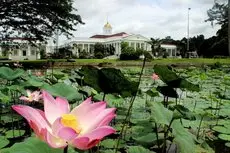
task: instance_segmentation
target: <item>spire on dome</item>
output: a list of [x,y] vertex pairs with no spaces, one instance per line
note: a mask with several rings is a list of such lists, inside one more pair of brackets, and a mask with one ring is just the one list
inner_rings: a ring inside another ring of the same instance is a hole
[[107,22],[104,26],[103,29],[103,33],[106,35],[111,35],[112,33],[112,27],[108,21],[108,16],[107,18]]

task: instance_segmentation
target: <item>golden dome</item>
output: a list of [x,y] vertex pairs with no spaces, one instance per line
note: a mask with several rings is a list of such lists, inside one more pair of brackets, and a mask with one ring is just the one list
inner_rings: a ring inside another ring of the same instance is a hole
[[104,28],[110,28],[111,30],[112,27],[109,23],[108,21],[104,26]]

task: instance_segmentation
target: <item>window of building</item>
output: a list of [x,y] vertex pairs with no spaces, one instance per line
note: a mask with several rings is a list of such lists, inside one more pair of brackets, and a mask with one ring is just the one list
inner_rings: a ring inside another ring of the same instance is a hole
[[26,50],[23,50],[23,56],[24,56],[28,55],[26,54]]
[[35,50],[31,50],[31,55],[34,56],[35,54]]
[[14,50],[13,53],[14,56],[18,56],[18,50]]

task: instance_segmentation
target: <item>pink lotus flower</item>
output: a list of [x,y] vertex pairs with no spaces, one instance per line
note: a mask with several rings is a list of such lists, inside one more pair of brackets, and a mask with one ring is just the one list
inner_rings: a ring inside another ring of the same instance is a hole
[[32,92],[30,90],[26,90],[27,94],[27,98],[26,96],[22,96],[18,99],[25,101],[26,102],[30,102],[37,101],[38,102],[41,98],[41,96],[40,91],[36,91]]
[[42,91],[42,94],[44,102],[44,111],[27,106],[23,105],[16,105],[12,106],[13,109],[25,118],[26,118],[30,125],[30,126],[38,137],[49,144],[52,148],[63,148],[67,146],[67,145],[71,145],[77,148],[82,150],[86,150],[91,148],[98,144],[105,136],[115,133],[115,131],[112,127],[108,126],[109,122],[115,117],[115,108],[106,108],[106,102],[100,102],[92,103],[91,98],[87,99],[78,106],[71,111],[67,100],[58,96],[55,100],[47,91]]
[[159,76],[157,74],[153,73],[152,78],[154,80],[158,80],[159,78]]

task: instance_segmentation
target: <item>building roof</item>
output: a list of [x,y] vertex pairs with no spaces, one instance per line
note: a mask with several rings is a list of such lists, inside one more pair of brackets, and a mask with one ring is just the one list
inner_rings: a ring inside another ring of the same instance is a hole
[[114,37],[121,37],[129,35],[128,34],[124,32],[120,32],[122,33],[118,33],[110,35],[94,35],[89,38],[95,38],[102,39]]

